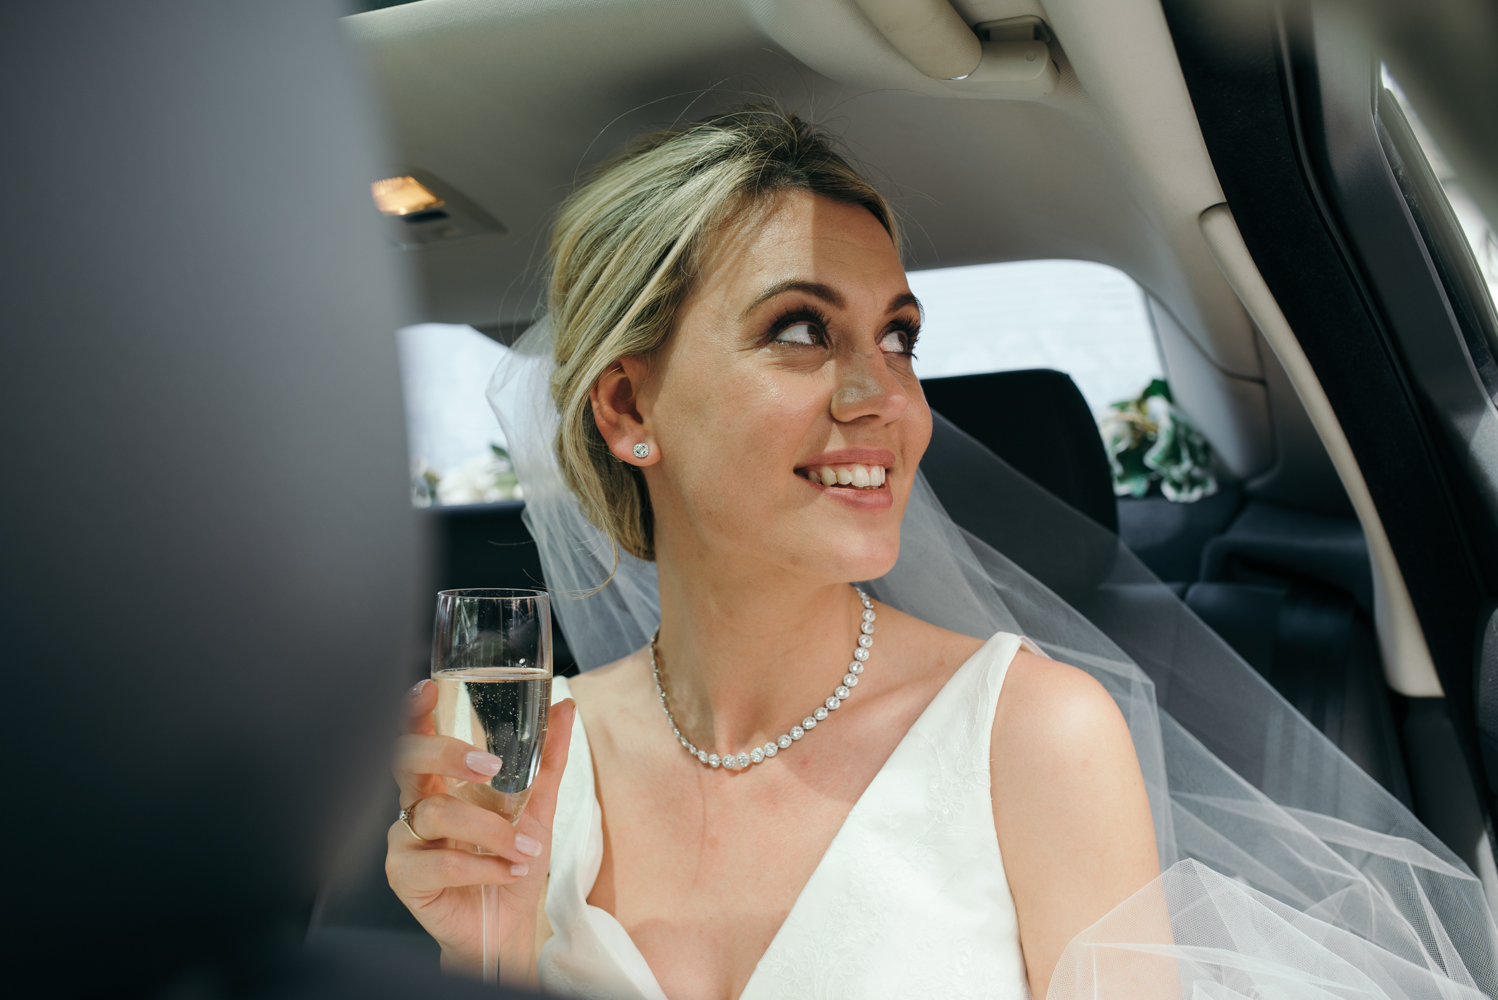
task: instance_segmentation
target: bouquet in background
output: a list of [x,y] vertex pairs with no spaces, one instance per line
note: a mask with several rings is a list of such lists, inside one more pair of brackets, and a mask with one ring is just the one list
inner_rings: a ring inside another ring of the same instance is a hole
[[1099,424],[1112,473],[1115,495],[1145,497],[1154,483],[1158,482],[1162,493],[1168,500],[1181,503],[1193,502],[1217,492],[1218,484],[1211,470],[1211,450],[1208,442],[1175,405],[1166,380],[1154,379],[1138,398],[1112,403],[1112,411]]
[[419,507],[481,504],[523,498],[523,494],[507,450],[497,445],[491,445],[489,450],[440,475],[420,460],[413,469],[412,478],[413,503]]

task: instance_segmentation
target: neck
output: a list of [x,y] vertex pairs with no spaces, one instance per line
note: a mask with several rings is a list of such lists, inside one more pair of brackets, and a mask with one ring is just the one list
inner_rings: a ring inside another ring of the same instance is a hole
[[695,745],[711,753],[739,752],[777,737],[822,702],[840,681],[857,641],[861,603],[850,585],[800,581],[782,571],[714,572],[705,567],[685,567],[662,552],[658,562],[662,615],[658,654],[662,683],[678,727]]

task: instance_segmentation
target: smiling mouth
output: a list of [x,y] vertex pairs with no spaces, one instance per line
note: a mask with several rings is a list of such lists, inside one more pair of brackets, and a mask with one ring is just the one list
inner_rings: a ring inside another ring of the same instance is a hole
[[847,464],[839,464],[804,468],[796,470],[798,475],[815,484],[831,487],[836,487],[860,490],[879,490],[885,485],[888,471],[881,465]]

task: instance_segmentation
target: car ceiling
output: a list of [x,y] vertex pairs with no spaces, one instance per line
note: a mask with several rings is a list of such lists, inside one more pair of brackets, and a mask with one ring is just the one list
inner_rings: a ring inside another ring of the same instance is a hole
[[579,174],[643,131],[762,96],[774,97],[833,129],[894,201],[907,226],[910,269],[1023,259],[1074,258],[1099,261],[1124,270],[1163,303],[1219,369],[1257,381],[1263,375],[1251,324],[1211,259],[1197,225],[1200,212],[1222,200],[1159,7],[1148,0],[968,0],[955,5],[970,24],[1028,14],[1043,16],[1056,34],[1061,84],[1046,97],[1022,100],[974,96],[923,76],[887,43],[850,0],[422,0],[348,17],[384,97],[400,170],[425,169],[463,192],[506,225],[508,233],[413,252],[427,290],[426,319],[487,325],[528,320],[537,313],[546,223]]

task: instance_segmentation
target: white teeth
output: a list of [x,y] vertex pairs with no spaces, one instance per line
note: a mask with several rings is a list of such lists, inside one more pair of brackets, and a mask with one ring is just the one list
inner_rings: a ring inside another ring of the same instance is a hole
[[885,484],[887,477],[884,467],[877,465],[862,465],[854,464],[835,468],[824,465],[818,468],[809,467],[800,471],[808,481],[825,486],[849,486],[862,489],[877,489]]

